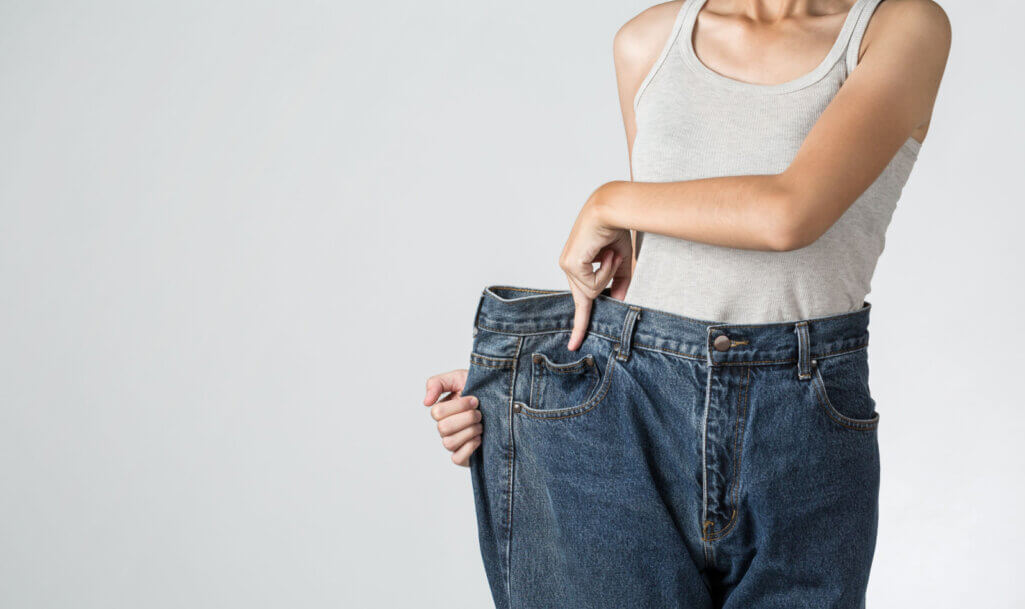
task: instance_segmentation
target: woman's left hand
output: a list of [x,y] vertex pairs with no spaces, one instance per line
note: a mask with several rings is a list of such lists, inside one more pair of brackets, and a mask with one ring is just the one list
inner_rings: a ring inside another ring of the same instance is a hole
[[[566,274],[575,304],[574,325],[567,348],[572,351],[578,349],[586,336],[593,301],[611,281],[612,285],[611,296],[623,301],[630,281],[632,270],[632,242],[629,230],[608,225],[600,212],[611,183],[601,187],[592,194],[579,213],[559,260],[560,266]],[[600,263],[596,271],[593,263]]]

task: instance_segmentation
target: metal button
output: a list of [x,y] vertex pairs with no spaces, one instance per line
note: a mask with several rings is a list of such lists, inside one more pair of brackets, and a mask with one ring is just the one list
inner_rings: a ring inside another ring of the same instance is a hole
[[731,346],[731,341],[729,337],[725,335],[721,335],[716,337],[713,343],[714,348],[719,351],[727,351]]
[[517,413],[521,412],[522,408],[522,404],[518,402],[514,402],[512,407],[513,413]]

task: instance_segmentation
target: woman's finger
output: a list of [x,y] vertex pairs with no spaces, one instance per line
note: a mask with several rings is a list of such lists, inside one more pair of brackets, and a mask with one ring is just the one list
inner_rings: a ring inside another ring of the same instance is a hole
[[440,420],[437,425],[439,433],[442,437],[454,434],[481,421],[481,411],[475,408],[448,416]]
[[595,274],[594,282],[595,298],[608,285],[621,264],[622,258],[619,254],[609,249],[602,257],[602,262],[599,268]]
[[451,455],[452,460],[456,465],[467,466],[471,455],[482,443],[482,436],[476,436],[472,438]]
[[597,272],[592,270],[589,277],[578,277],[568,274],[569,281],[575,304],[575,311],[573,329],[566,349],[572,351],[577,350],[583,342],[586,336],[588,326],[594,298],[598,296],[606,284],[610,281],[618,266],[617,258],[621,258],[612,250],[605,250],[600,257],[600,266]]
[[425,406],[430,406],[435,403],[442,394],[446,392],[452,392],[458,396],[459,392],[464,386],[467,375],[467,370],[461,369],[432,376],[426,381],[426,394],[423,402]]
[[477,398],[473,396],[462,396],[444,400],[434,404],[431,408],[431,415],[433,419],[439,422],[458,413],[476,409],[479,404]]
[[472,438],[481,434],[483,428],[480,423],[476,423],[454,434],[446,436],[442,438],[442,443],[445,448],[450,451],[455,451]]
[[567,345],[567,349],[571,351],[577,350],[581,345],[586,335],[588,325],[592,306],[592,299],[581,291],[582,290],[571,281],[571,290],[575,305],[575,312],[573,326],[570,339]]
[[611,284],[610,295],[613,298],[621,301],[625,300],[632,276],[631,259],[626,258],[620,264],[614,276]]

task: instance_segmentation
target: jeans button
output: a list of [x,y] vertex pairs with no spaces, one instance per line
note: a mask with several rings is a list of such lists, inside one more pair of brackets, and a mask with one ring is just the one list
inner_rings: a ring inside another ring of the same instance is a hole
[[725,335],[720,335],[714,339],[713,344],[714,348],[719,351],[726,351],[730,348],[731,344],[731,340]]

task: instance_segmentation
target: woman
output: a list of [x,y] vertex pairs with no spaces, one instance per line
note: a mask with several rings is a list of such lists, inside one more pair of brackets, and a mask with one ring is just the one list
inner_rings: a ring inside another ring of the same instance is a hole
[[497,607],[863,607],[876,533],[879,473],[875,404],[868,390],[866,297],[890,218],[926,133],[950,46],[950,24],[941,8],[929,0],[686,0],[653,6],[624,25],[615,37],[615,61],[633,181],[603,184],[584,204],[558,261],[568,278],[570,293],[499,287],[486,289],[478,309],[471,367],[431,377],[425,399],[454,463],[472,467],[482,554]]

